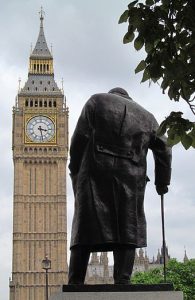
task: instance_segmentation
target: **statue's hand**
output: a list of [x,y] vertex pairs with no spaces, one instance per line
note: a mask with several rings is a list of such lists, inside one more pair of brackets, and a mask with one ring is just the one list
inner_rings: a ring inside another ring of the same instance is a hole
[[162,195],[167,193],[168,191],[168,187],[165,185],[161,186],[156,186],[156,190],[159,195]]

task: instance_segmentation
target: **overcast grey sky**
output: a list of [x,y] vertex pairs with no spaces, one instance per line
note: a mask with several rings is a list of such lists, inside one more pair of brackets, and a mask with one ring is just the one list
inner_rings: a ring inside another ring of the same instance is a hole
[[[171,102],[166,95],[162,95],[158,85],[153,85],[149,88],[148,83],[140,84],[141,75],[135,75],[134,70],[143,55],[143,52],[136,52],[131,45],[122,45],[122,39],[128,24],[118,25],[119,17],[129,2],[125,0],[42,0],[0,0],[0,26],[1,30],[0,47],[0,101],[1,105],[0,116],[0,147],[1,151],[0,160],[1,171],[0,190],[1,207],[0,214],[0,246],[1,251],[0,260],[1,272],[0,287],[0,296],[5,300],[9,298],[8,280],[11,275],[12,247],[12,204],[13,182],[13,169],[11,144],[12,132],[12,108],[18,88],[18,78],[21,77],[21,86],[23,86],[27,78],[29,56],[31,43],[35,45],[38,35],[40,22],[38,13],[42,4],[45,14],[44,29],[48,47],[52,43],[56,81],[61,87],[61,78],[64,78],[64,90],[70,111],[70,137],[82,107],[90,95],[99,92],[105,92],[116,86],[120,86],[128,90],[131,97],[140,104],[153,113],[160,123],[172,110],[182,110],[187,118],[193,118],[186,104]],[[186,150],[178,144],[173,150],[173,165],[172,182],[169,193],[165,196],[166,238],[171,256],[182,260],[184,255],[184,245],[190,258],[195,257],[195,240],[194,236],[195,218],[195,201],[194,176],[195,162],[194,158],[195,150]],[[160,204],[159,196],[155,193],[152,154],[148,155],[148,174],[151,180],[147,187],[145,205],[148,227],[148,246],[147,251],[150,258],[155,255],[162,242],[161,233]],[[73,196],[69,178],[68,181],[68,238],[70,238],[70,227],[73,209]]]

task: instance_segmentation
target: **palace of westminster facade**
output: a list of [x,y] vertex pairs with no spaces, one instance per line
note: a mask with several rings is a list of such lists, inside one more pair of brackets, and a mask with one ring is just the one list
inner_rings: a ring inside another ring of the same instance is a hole
[[[18,91],[17,99],[13,111],[13,151],[14,173],[13,214],[13,243],[12,276],[10,283],[10,300],[41,300],[45,298],[45,272],[41,265],[43,258],[47,255],[52,263],[49,273],[49,295],[59,290],[62,284],[67,283],[67,222],[66,179],[66,166],[68,155],[68,118],[69,114],[64,95],[63,90],[58,87],[54,79],[53,56],[47,45],[43,27],[43,10],[40,14],[40,29],[36,44],[30,55],[29,64],[28,78],[23,88]],[[99,256],[94,252],[89,263],[86,278],[86,283],[112,283],[113,266],[109,266],[107,253],[103,253]],[[141,248],[136,256],[134,271],[145,271],[152,267],[162,264],[162,256],[159,251],[156,259],[151,263]],[[167,250],[167,259],[170,257]]]

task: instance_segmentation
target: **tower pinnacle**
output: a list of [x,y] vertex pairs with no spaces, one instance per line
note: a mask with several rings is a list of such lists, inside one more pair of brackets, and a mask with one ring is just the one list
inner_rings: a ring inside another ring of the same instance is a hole
[[184,257],[183,262],[185,263],[189,261],[186,250],[185,246],[184,249],[185,253],[184,251]]
[[30,57],[32,58],[41,59],[46,59],[44,58],[52,59],[52,56],[50,51],[47,45],[46,39],[44,33],[43,23],[45,12],[44,13],[42,6],[41,9],[39,13],[40,17],[40,28],[38,38],[35,46],[32,52]]
[[43,23],[45,12],[44,13],[43,8],[41,5],[41,9],[39,13],[40,17],[40,21],[41,21],[40,27],[43,27]]
[[63,92],[58,87],[54,79],[53,57],[47,45],[46,39],[45,37],[43,24],[44,16],[44,12],[42,6],[39,12],[40,21],[40,25],[38,37],[36,43],[34,47],[31,51],[29,59],[29,66],[28,79],[24,87],[20,91],[20,93],[34,94],[43,93],[43,92],[48,94],[48,92],[61,94],[62,96]]

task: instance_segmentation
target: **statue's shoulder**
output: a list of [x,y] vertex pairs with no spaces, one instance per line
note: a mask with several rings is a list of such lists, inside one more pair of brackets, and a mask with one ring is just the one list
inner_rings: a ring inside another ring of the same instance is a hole
[[97,94],[93,94],[86,103],[86,106],[91,106],[96,105],[101,103],[106,102],[108,103],[107,99],[112,97],[107,93],[95,93]]

